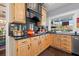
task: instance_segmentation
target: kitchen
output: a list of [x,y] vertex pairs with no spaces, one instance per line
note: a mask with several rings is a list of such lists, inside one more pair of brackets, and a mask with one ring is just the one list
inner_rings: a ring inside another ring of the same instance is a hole
[[8,25],[7,29],[8,27],[8,32],[6,36],[7,37],[6,40],[6,45],[7,43],[6,49],[5,49],[7,53],[6,54],[6,55],[11,56],[79,56],[79,46],[78,48],[79,40],[79,30],[78,32],[79,24],[79,6],[78,8],[79,4],[77,3],[12,3],[8,4],[6,9],[8,9],[8,10],[7,14],[9,11],[9,16],[6,17],[10,20],[9,21],[7,25]]

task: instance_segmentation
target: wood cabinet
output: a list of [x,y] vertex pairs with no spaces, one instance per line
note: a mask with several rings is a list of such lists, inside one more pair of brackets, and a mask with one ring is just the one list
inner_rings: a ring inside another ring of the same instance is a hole
[[32,37],[31,40],[31,54],[32,56],[37,54],[39,49],[38,48],[39,44],[38,46],[39,36],[35,37]]
[[56,48],[60,48],[60,42],[61,44],[60,37],[60,36],[55,34],[51,34],[51,40],[52,38],[51,42],[52,40],[51,46],[55,47]]
[[21,40],[17,40],[16,43],[16,55],[19,56],[29,56],[30,54],[31,48],[30,43],[30,39],[25,39]]
[[56,48],[60,48],[60,42],[61,44],[60,37],[59,35],[55,35],[56,38],[54,40],[54,44]]
[[41,12],[42,16],[41,19],[42,17],[41,23],[42,25],[46,25],[46,24],[47,12],[46,8],[43,6],[41,8]]
[[13,22],[15,19],[15,4],[13,2],[10,6],[10,11],[11,13],[10,20],[11,18],[10,22]]
[[71,53],[72,51],[72,39],[70,35],[63,35],[61,39],[61,46],[62,50],[67,51],[65,52]]
[[23,3],[14,3],[12,4],[11,5],[11,18],[12,16],[11,22],[20,23],[25,23],[25,4]]
[[55,40],[56,38],[56,34],[51,34],[51,44],[49,44],[53,47],[57,46],[54,44],[56,44]]
[[49,33],[47,37],[48,37],[48,47],[51,43],[51,35]]
[[41,45],[41,49],[44,49],[45,47],[45,35],[41,35],[43,36],[40,36]]
[[50,45],[49,42],[49,35],[47,33],[45,36],[45,47],[48,47]]
[[[46,35],[41,35],[40,37],[39,35],[38,47],[39,50],[37,55],[38,55],[42,52],[48,47],[49,47],[50,44],[48,42],[48,37],[47,39],[48,35],[44,36]],[[47,37],[46,38],[46,36],[47,36]]]
[[44,45],[43,35],[41,36],[39,36],[38,46],[39,50],[39,54],[42,50]]
[[72,52],[72,40],[70,35],[60,35],[56,34],[58,35],[53,34],[51,35],[52,37],[52,41],[51,46],[62,50],[67,52],[70,53]]
[[38,55],[48,47],[49,47],[50,43],[49,39],[49,35],[44,36],[46,35],[40,35],[42,36],[38,36],[25,39],[19,40],[16,41],[16,55],[19,56],[34,56]]
[[19,56],[34,56],[38,55],[42,52],[48,47],[51,45],[53,47],[60,49],[69,53],[73,52],[72,51],[72,40],[70,35],[65,35],[51,34],[46,34],[44,35],[38,36],[25,39],[20,40],[16,40],[16,55]]

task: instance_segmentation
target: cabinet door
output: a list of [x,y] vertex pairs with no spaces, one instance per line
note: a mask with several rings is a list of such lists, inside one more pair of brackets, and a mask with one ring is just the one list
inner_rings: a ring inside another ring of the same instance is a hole
[[17,55],[20,56],[28,56],[29,55],[28,46],[29,45],[24,45],[24,43],[22,47],[22,45],[17,48],[18,50],[17,51]]
[[66,52],[71,53],[72,51],[72,40],[71,36],[67,36],[66,43],[67,48],[66,46]]
[[69,53],[71,53],[72,44],[71,43],[71,36],[64,35],[63,37],[62,35],[61,44],[61,49]]
[[48,46],[48,40],[49,38],[47,33],[46,38],[46,46]]
[[17,42],[17,55],[20,56],[29,56],[30,54],[30,47],[29,42],[30,44],[29,40],[21,40]]
[[44,48],[44,39],[42,34],[41,36],[39,36],[38,44],[39,50],[40,53]]
[[45,35],[42,35],[41,37],[41,41],[42,49],[46,48],[45,47]]
[[42,38],[43,40],[42,36],[39,36],[38,44],[39,48],[39,51],[42,50],[43,45],[42,44]]
[[10,22],[14,22],[15,18],[15,4],[13,2],[10,6],[11,15],[11,19]]
[[60,39],[60,35],[55,35],[54,44],[55,47],[60,49],[60,43],[61,43]]
[[42,25],[46,25],[46,21],[47,13],[46,8],[42,6],[41,15],[42,13],[42,18],[41,23]]
[[25,23],[25,4],[23,3],[15,3],[15,22],[24,23]]
[[49,34],[47,34],[47,46],[49,46],[51,42],[50,43],[50,39],[51,39]]
[[54,47],[54,45],[55,35],[53,34],[51,34],[51,46]]
[[38,43],[39,37],[34,37],[32,38],[31,39],[31,43],[32,49],[31,53],[32,51],[31,55],[33,56],[37,54],[38,52],[39,47],[38,49]]
[[63,34],[61,37],[61,49],[65,51],[66,51],[66,43],[68,42],[65,42],[66,38],[65,34],[64,36]]
[[48,47],[48,34],[46,34],[45,37],[44,41],[45,39],[45,47]]

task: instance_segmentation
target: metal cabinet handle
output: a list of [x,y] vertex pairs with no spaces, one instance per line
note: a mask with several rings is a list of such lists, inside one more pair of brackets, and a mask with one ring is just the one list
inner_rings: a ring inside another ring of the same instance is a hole
[[25,41],[23,42],[21,43],[23,43],[27,42]]
[[31,42],[30,45],[31,47]]
[[41,41],[39,41],[38,44],[39,46],[41,43]]
[[17,47],[17,51],[18,53],[18,49]]
[[33,39],[36,40],[36,38]]
[[28,44],[28,49],[29,51],[30,47]]

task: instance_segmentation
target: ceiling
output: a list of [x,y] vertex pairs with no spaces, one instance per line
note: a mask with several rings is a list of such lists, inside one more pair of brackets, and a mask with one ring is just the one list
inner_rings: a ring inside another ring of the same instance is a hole
[[67,4],[65,3],[48,3],[50,4],[46,3],[45,5],[47,6],[48,11],[52,11],[65,5]]
[[48,13],[48,17],[52,17],[59,14],[67,12],[74,10],[79,9],[79,3],[45,3],[46,8],[47,6]]

